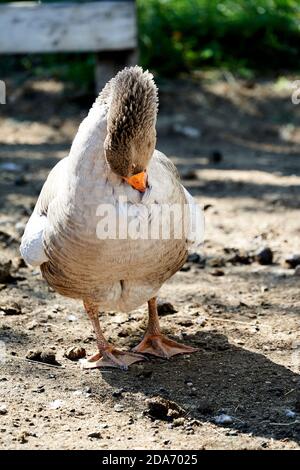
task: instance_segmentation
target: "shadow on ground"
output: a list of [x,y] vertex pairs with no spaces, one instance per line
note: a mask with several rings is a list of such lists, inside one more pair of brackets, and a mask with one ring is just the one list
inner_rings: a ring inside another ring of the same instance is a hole
[[[111,386],[124,389],[132,394],[143,393],[146,398],[159,395],[174,401],[179,405],[184,408],[189,416],[203,422],[214,422],[214,417],[224,413],[228,414],[233,417],[233,423],[229,425],[229,429],[234,429],[238,432],[249,433],[258,436],[277,439],[292,439],[300,443],[300,421],[288,419],[285,414],[287,409],[293,408],[297,399],[296,395],[299,376],[288,369],[271,361],[264,356],[228,343],[226,336],[210,332],[208,333],[198,333],[194,336],[186,337],[185,341],[200,348],[199,352],[189,356],[176,357],[168,361],[152,359],[140,366],[138,373],[134,367],[126,373],[116,370],[102,376]],[[127,405],[131,408],[142,407],[137,398],[133,398]],[[191,382],[196,390],[192,391],[186,382]]]

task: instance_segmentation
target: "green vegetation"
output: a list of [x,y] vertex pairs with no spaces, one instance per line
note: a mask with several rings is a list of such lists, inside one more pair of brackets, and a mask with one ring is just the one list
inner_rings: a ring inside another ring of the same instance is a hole
[[[285,69],[299,70],[300,34],[300,2],[296,0],[137,0],[140,53],[141,64],[163,76],[175,76],[181,73],[199,69],[215,67],[230,70],[243,75],[272,71],[279,72]],[[94,54],[47,54],[17,58],[0,57],[0,74],[17,69],[39,76],[50,76],[90,87],[93,81]]]
[[294,0],[138,0],[139,31],[141,60],[144,65],[164,75],[169,75],[204,67],[219,67],[241,71],[248,69],[258,71],[288,69],[299,69],[300,35],[300,1]]

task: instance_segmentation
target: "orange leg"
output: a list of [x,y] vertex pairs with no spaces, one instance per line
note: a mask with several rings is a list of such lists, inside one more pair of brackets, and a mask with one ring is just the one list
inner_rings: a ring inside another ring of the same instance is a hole
[[148,302],[149,317],[147,329],[143,339],[138,346],[133,349],[134,352],[153,355],[164,358],[169,358],[177,354],[192,353],[198,351],[198,349],[177,342],[169,339],[162,334],[160,329],[159,320],[157,309],[157,302],[156,298],[151,298]]
[[107,367],[119,368],[127,370],[128,366],[136,362],[144,360],[142,355],[131,352],[122,351],[117,349],[106,340],[101,329],[99,319],[99,308],[98,304],[91,302],[84,302],[85,309],[92,323],[95,334],[99,352],[90,357],[91,358],[81,360],[81,364],[83,369]]

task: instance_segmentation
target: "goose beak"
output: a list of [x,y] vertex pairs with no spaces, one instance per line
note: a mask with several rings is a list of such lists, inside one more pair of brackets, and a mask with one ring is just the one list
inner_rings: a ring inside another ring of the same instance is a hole
[[127,178],[128,177],[124,177],[124,179],[130,186],[139,191],[143,194],[146,190],[147,186],[147,173],[148,172],[144,171]]

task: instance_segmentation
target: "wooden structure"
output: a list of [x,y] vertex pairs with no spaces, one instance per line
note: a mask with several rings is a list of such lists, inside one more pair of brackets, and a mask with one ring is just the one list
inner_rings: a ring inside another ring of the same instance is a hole
[[43,3],[25,1],[24,2],[0,4],[0,54],[16,54],[60,52],[84,52],[93,51],[97,54],[96,81],[98,91],[122,66],[135,64],[137,59],[137,33],[135,4],[134,0],[98,0],[98,1]]

